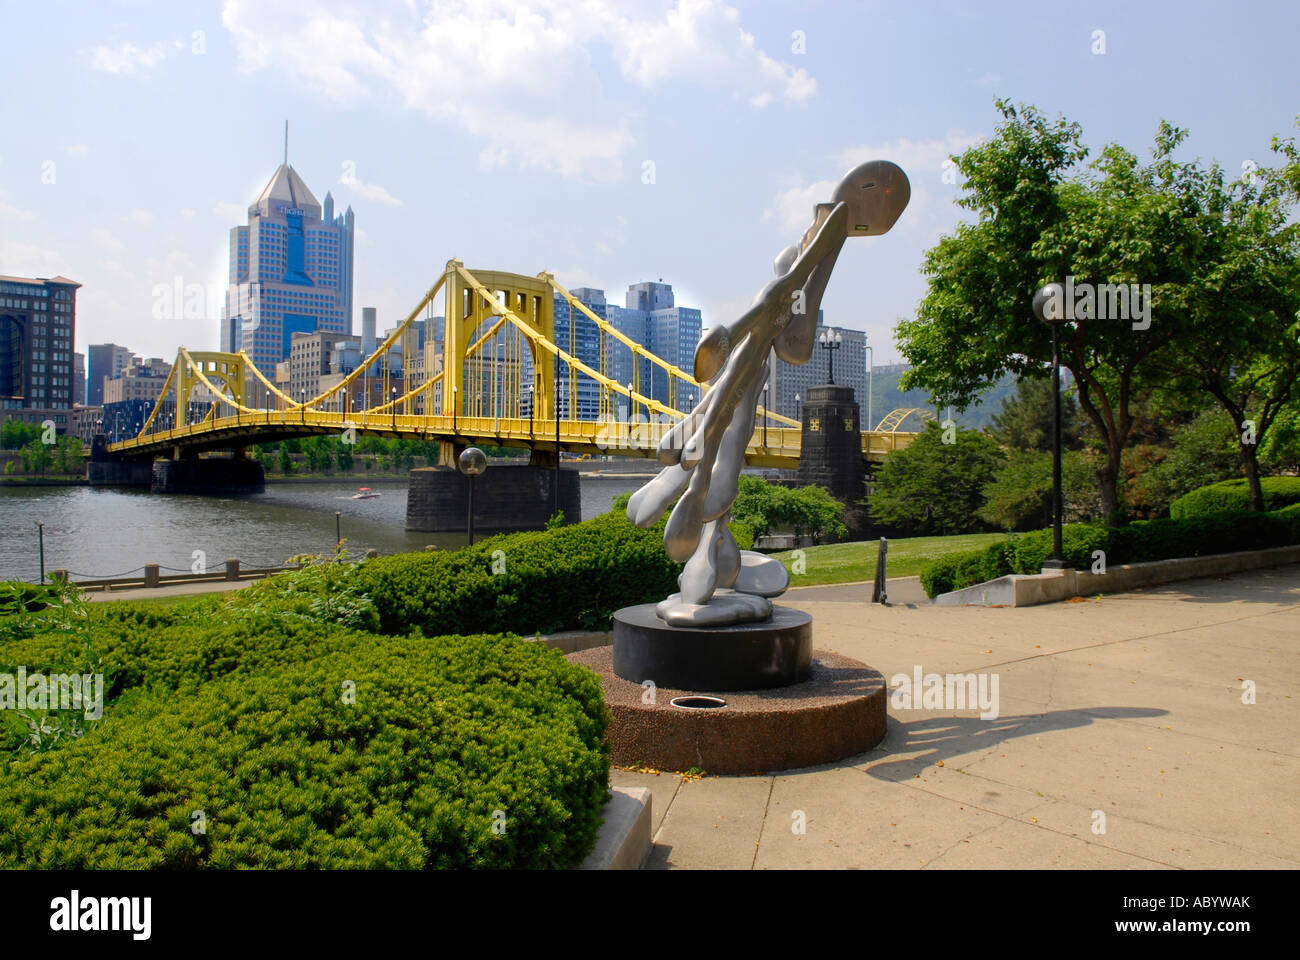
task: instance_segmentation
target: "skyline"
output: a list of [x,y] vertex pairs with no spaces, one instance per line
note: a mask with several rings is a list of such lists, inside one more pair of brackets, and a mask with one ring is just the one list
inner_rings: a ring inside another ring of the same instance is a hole
[[[706,2],[572,5],[551,0],[526,6],[386,4],[361,13],[340,4],[283,4],[270,11],[235,1],[176,7],[145,1],[111,13],[64,4],[59,38],[38,27],[46,8],[10,11],[16,34],[32,38],[6,62],[11,88],[27,75],[44,78],[0,106],[7,137],[0,151],[0,274],[70,277],[80,283],[75,351],[106,341],[170,360],[178,347],[215,348],[228,272],[227,239],[282,158],[285,118],[289,123],[288,159],[318,197],[328,192],[358,215],[354,306],[376,306],[381,327],[397,324],[449,260],[531,275],[549,269],[564,286],[616,290],[661,277],[712,326],[732,319],[771,276],[771,259],[805,227],[812,206],[849,167],[866,158],[894,159],[912,180],[913,202],[891,235],[846,250],[824,300],[827,324],[867,331],[878,365],[899,360],[891,332],[896,316],[911,314],[925,289],[920,254],[960,219],[944,160],[993,130],[995,96],[1026,102],[1081,123],[1092,152],[1111,139],[1145,154],[1160,117],[1192,131],[1183,155],[1215,158],[1233,175],[1248,161],[1267,165],[1269,138],[1294,132],[1295,102],[1286,102],[1286,47],[1300,14],[1282,5],[1256,5],[1257,17],[1220,18],[1215,4],[1185,5],[1177,17],[1100,2],[1080,14],[1011,3],[976,9],[945,1],[899,11],[880,5],[725,4]],[[200,316],[184,306],[196,284],[205,302]],[[160,299],[175,299],[170,318],[154,319]],[[1094,53],[1096,30],[1105,30],[1105,54]]]

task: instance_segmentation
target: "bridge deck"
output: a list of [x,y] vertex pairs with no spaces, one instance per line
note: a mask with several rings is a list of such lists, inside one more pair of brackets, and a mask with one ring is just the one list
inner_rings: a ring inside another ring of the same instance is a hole
[[[263,414],[238,413],[168,430],[161,430],[108,445],[109,452],[123,456],[168,455],[176,448],[193,451],[231,448],[301,436],[343,434],[350,428],[357,434],[470,444],[556,449],[556,420],[375,413],[348,414],[298,409],[294,411],[267,411]],[[661,436],[671,425],[659,422],[560,420],[559,425],[559,448],[568,452],[655,458]],[[759,428],[755,430],[746,454],[749,465],[793,469],[799,465],[800,429],[788,427]],[[862,432],[863,459],[880,463],[893,451],[909,444],[914,434],[887,432]]]

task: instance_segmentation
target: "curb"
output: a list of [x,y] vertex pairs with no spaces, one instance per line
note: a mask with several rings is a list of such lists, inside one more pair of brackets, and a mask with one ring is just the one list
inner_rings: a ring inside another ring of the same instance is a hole
[[577,869],[582,870],[637,870],[643,865],[651,850],[651,790],[647,787],[619,787],[610,789],[610,796],[602,810],[603,821],[593,850]]

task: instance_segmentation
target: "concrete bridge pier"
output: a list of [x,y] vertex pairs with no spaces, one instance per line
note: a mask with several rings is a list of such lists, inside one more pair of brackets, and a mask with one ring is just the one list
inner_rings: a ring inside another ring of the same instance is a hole
[[153,464],[151,489],[153,493],[228,494],[248,494],[263,492],[265,485],[265,473],[261,463],[241,457],[228,458],[220,457],[202,458],[192,456],[177,459],[159,460]]
[[[475,528],[483,533],[541,529],[555,512],[554,501],[557,470],[531,464],[492,464],[475,482]],[[457,470],[446,466],[414,468],[409,472],[406,529],[411,531],[434,532],[463,531],[467,529],[469,480]],[[581,521],[580,478],[576,468],[562,468],[558,471],[559,489],[559,507],[567,524]]]
[[115,457],[107,452],[107,437],[101,434],[92,437],[91,456],[87,463],[87,480],[90,486],[151,486],[153,473],[152,457],[145,459],[130,459]]

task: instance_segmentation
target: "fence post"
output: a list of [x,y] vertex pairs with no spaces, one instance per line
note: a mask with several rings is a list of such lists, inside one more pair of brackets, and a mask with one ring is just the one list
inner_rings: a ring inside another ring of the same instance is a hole
[[144,586],[147,588],[155,588],[159,586],[160,568],[158,564],[146,564],[144,567]]
[[240,561],[237,559],[227,559],[225,565],[225,579],[228,581],[238,581],[240,578]]
[[886,582],[887,539],[882,536],[879,540],[877,561],[871,602],[883,604],[887,603]]

